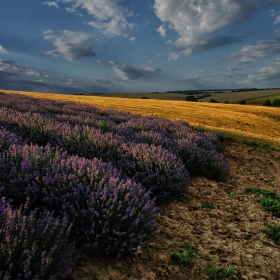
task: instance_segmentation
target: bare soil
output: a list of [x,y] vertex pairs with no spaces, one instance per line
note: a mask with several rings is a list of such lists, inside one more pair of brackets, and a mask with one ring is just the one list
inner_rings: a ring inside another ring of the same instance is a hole
[[[245,191],[250,187],[258,187],[276,191],[280,194],[280,151],[260,148],[231,142],[226,142],[224,154],[226,159],[231,164],[231,175],[228,182],[224,183],[211,180],[202,177],[194,178],[185,198],[173,198],[163,204],[159,205],[161,214],[158,220],[158,228],[160,232],[148,238],[142,246],[142,253],[136,256],[128,256],[122,259],[115,259],[97,254],[89,256],[82,252],[77,252],[81,258],[76,267],[72,276],[73,280],[88,280],[92,279],[105,280],[143,279],[147,280],[172,279],[180,280],[189,279],[197,280],[204,279],[253,279],[280,280],[280,246],[275,244],[272,240],[266,238],[265,233],[261,231],[267,223],[280,224],[280,218],[273,216],[271,212],[267,211],[254,199],[255,195]],[[187,250],[186,244],[196,241],[199,250],[197,253],[199,261],[193,256],[189,264],[173,264],[170,251],[182,254]],[[209,268],[213,266],[208,255],[216,256],[214,266],[219,269],[229,266],[232,260],[232,266],[236,268],[235,272],[236,278],[210,278]]]

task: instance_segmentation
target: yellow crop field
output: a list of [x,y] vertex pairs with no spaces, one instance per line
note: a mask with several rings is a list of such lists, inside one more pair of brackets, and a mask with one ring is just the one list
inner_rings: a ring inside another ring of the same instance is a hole
[[68,101],[91,105],[99,108],[120,110],[143,115],[148,116],[152,115],[167,118],[173,120],[182,120],[187,121],[190,125],[217,132],[221,132],[231,136],[245,137],[267,141],[280,147],[280,108],[246,105],[220,104],[201,102],[174,101],[168,100],[138,99],[111,97],[92,96],[82,95],[70,95],[45,93],[23,92],[18,91],[0,90],[6,93],[19,93],[38,98],[47,98],[59,101]]

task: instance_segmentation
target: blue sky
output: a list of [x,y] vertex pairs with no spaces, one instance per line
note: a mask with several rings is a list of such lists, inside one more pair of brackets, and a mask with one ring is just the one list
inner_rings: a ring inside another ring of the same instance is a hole
[[46,1],[34,0],[5,0],[0,3],[0,88],[7,89],[64,93],[123,92],[163,92],[173,90],[240,88],[254,87],[261,88],[280,87],[280,0],[143,0],[62,0]]

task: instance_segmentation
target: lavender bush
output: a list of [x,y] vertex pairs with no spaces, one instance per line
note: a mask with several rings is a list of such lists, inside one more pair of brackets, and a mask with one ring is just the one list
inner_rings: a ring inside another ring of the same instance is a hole
[[[190,185],[190,176],[206,176],[213,179],[226,180],[229,174],[229,166],[225,161],[222,153],[223,147],[215,135],[190,127],[188,123],[181,121],[175,121],[154,117],[144,117],[114,110],[103,110],[89,106],[67,102],[58,102],[46,99],[36,99],[21,95],[0,93],[0,197],[5,196],[9,203],[3,201],[1,205],[0,222],[1,251],[0,278],[9,279],[37,279],[62,279],[71,270],[62,262],[60,271],[56,266],[48,266],[44,259],[48,251],[53,260],[60,256],[65,259],[62,247],[66,245],[66,239],[61,239],[62,248],[49,240],[56,232],[57,238],[68,237],[74,238],[79,245],[92,250],[99,247],[106,253],[120,256],[138,250],[146,236],[156,231],[156,219],[160,212],[155,206],[155,199],[164,199],[169,195],[182,195]],[[14,261],[15,257],[7,246],[18,243],[15,252],[19,261]],[[13,266],[7,268],[5,260],[13,257]],[[25,259],[32,250],[34,246],[36,253],[31,259]],[[1,233],[13,236],[7,243]],[[28,241],[17,243],[16,234]],[[22,206],[26,201],[29,196],[29,208]],[[34,238],[30,247],[27,236]],[[46,238],[48,247],[42,244]],[[43,224],[48,225],[48,229],[43,228]],[[69,219],[73,223],[69,226]]]
[[43,207],[55,212],[57,216],[66,214],[73,222],[73,228],[72,233],[82,246],[93,247],[102,247],[105,252],[117,254],[127,253],[140,245],[144,237],[155,230],[156,220],[158,212],[154,202],[150,197],[150,193],[146,192],[142,186],[128,179],[122,180],[118,170],[111,165],[103,162],[97,158],[90,160],[76,156],[70,156],[65,152],[52,148],[48,144],[45,148],[34,145],[12,145],[9,150],[2,154],[3,163],[0,168],[0,172],[5,168],[7,178],[3,182],[2,195],[6,195],[16,204],[23,203],[22,199],[29,195],[31,205]]
[[1,126],[0,127],[0,151],[7,150],[11,144],[21,144],[23,143],[23,139],[17,135],[7,130],[5,127]]
[[65,153],[61,153],[48,145],[44,147],[40,147],[36,145],[19,145],[13,144],[5,151],[0,152],[0,175],[1,173],[0,182],[2,186],[0,195],[2,195],[12,199],[14,204],[18,205],[25,202],[25,198],[29,196],[33,198],[38,196],[38,192],[29,193],[30,184],[31,184],[41,179],[46,170],[46,168],[50,161],[55,155],[65,157]]
[[129,180],[117,182],[119,180],[111,179],[106,187],[99,189],[94,193],[92,193],[90,203],[94,208],[89,212],[91,223],[91,232],[86,235],[88,241],[87,246],[97,245],[102,247],[107,254],[113,254],[119,257],[128,252],[134,253],[140,247],[143,240],[146,236],[156,231],[156,219],[159,215],[159,211],[155,206],[154,200],[151,200],[150,193],[145,191],[142,186]]
[[11,205],[5,201],[3,196],[0,203],[0,279],[6,280],[15,279],[64,279],[72,273],[72,268],[74,260],[73,256],[75,245],[74,243],[68,243],[67,239],[70,233],[71,225],[66,217],[60,219],[56,218],[48,211],[40,212],[36,209],[29,211],[29,207],[28,202],[17,209],[13,209]]
[[181,195],[185,193],[190,183],[190,178],[188,173],[180,158],[178,158],[167,150],[157,146],[145,144],[123,144],[119,150],[119,159],[116,164],[117,164],[124,174],[136,181],[141,183],[142,186],[151,191],[152,196],[158,199],[163,199],[170,195]]
[[217,137],[213,134],[200,131],[189,126],[186,122],[180,121],[176,121],[172,122],[168,120],[155,117],[144,117],[124,112],[120,112],[113,110],[103,110],[80,104],[55,102],[50,100],[35,100],[29,97],[2,94],[3,112],[0,118],[0,125],[2,120],[2,125],[13,127],[13,129],[30,143],[45,144],[49,141],[53,146],[64,148],[70,153],[91,158],[96,157],[101,158],[107,162],[113,161],[116,156],[116,151],[122,143],[143,143],[152,144],[167,149],[182,159],[191,176],[201,175],[210,177],[214,179],[223,180],[228,177],[229,167],[224,160],[221,152],[223,148]]

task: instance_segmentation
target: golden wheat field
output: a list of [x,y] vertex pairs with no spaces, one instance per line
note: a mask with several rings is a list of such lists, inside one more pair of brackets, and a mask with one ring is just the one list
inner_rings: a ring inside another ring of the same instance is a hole
[[167,118],[173,120],[182,120],[187,121],[190,125],[217,132],[221,132],[231,137],[244,137],[257,140],[266,141],[272,143],[278,147],[280,146],[280,109],[272,107],[245,105],[223,104],[217,104],[202,102],[194,102],[166,100],[138,99],[98,96],[76,95],[57,94],[33,92],[26,92],[6,90],[0,90],[6,93],[17,93],[39,98],[47,98],[59,101],[68,101],[91,105],[99,108],[120,110],[147,116],[155,116]]

